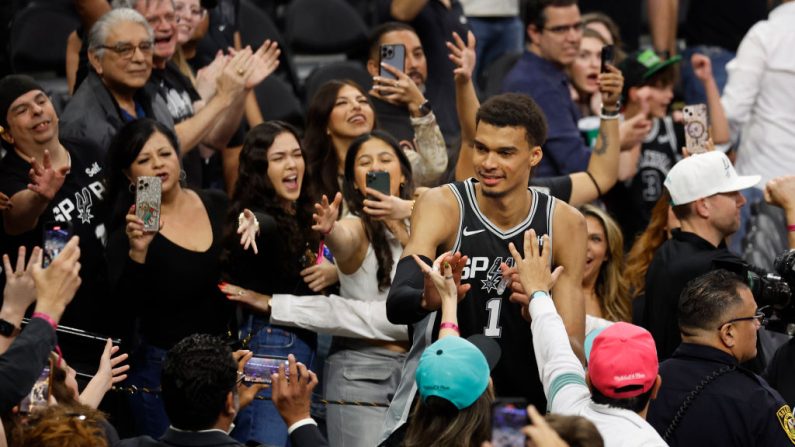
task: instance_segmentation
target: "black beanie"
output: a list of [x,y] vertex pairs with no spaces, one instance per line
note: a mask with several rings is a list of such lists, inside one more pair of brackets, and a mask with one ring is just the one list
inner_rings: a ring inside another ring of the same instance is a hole
[[8,75],[0,80],[0,126],[6,129],[8,128],[7,118],[9,109],[12,103],[21,96],[33,90],[44,90],[32,77],[25,75]]

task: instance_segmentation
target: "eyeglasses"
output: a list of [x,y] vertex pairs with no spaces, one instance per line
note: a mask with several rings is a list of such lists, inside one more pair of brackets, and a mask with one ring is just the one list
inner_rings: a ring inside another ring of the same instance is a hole
[[759,324],[763,326],[767,321],[767,317],[763,310],[764,309],[760,309],[752,316],[736,318],[730,320],[720,325],[717,329],[721,330],[723,326],[733,323],[741,321],[747,321],[756,320]]
[[198,6],[189,8],[183,3],[177,3],[175,6],[175,11],[177,14],[181,14],[187,10],[190,15],[194,17],[199,18],[203,17],[206,12],[206,9]]
[[554,34],[558,34],[560,35],[568,33],[570,31],[574,31],[580,34],[584,30],[585,24],[581,21],[573,24],[561,25],[550,27],[545,27],[544,30],[548,31]]
[[122,59],[128,59],[132,57],[136,48],[146,55],[152,53],[154,44],[154,42],[150,40],[151,41],[142,41],[137,46],[130,43],[118,43],[114,45],[101,45],[100,48],[108,49],[118,54]]

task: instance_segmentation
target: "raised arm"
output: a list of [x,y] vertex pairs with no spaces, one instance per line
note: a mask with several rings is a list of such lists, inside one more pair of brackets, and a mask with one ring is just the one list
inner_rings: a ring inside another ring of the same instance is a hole
[[339,210],[342,200],[342,194],[338,192],[335,197],[333,202],[329,203],[327,196],[323,195],[320,203],[315,204],[314,224],[312,229],[321,233],[324,237],[325,243],[331,251],[340,270],[350,273],[358,268],[364,258],[368,242],[362,223],[359,219],[347,218],[338,221]]
[[619,101],[623,85],[623,76],[617,68],[608,65],[609,72],[600,74],[599,78],[600,90],[603,100],[603,106],[606,112],[616,113],[615,119],[601,119],[599,134],[591,155],[586,171],[571,174],[572,190],[569,203],[576,207],[595,200],[608,191],[615,185],[618,175],[620,144],[618,116]]
[[728,81],[724,88],[722,102],[730,127],[733,139],[737,137],[745,124],[749,121],[761,87],[765,64],[765,52],[763,41],[756,28],[752,28],[742,41],[738,49],[736,57],[727,65]]
[[453,33],[453,42],[446,42],[449,53],[449,57],[456,67],[453,72],[454,76],[456,96],[456,108],[461,130],[461,145],[455,172],[455,176],[458,181],[473,176],[472,155],[473,146],[476,130],[476,116],[480,103],[472,79],[472,75],[476,62],[476,41],[473,33],[469,31],[466,44],[457,33]]
[[706,95],[709,114],[712,140],[716,144],[724,144],[730,142],[730,134],[728,121],[721,101],[721,97],[715,80],[712,73],[711,60],[706,56],[696,53],[691,58],[691,64],[695,74],[703,85]]
[[429,0],[391,0],[390,13],[393,18],[399,21],[408,22],[414,20],[421,10],[425,7]]
[[562,318],[574,352],[584,361],[584,354],[582,350],[585,333],[585,307],[582,292],[582,281],[586,250],[586,230],[585,219],[575,208],[556,200],[554,215],[552,236],[553,256],[553,265],[565,268],[552,290],[552,295],[559,313]]
[[772,179],[767,184],[765,188],[765,197],[766,201],[780,207],[784,210],[788,227],[788,243],[790,249],[795,249],[795,176],[785,176]]
[[11,207],[6,208],[3,212],[3,222],[6,233],[13,235],[18,235],[34,229],[37,225],[38,221],[62,186],[70,166],[64,166],[57,168],[52,166],[50,154],[46,149],[42,160],[31,159],[30,183],[27,188],[12,195],[10,199]]
[[[429,263],[434,258],[439,247],[448,247],[452,245],[455,235],[455,228],[449,222],[457,222],[460,211],[449,188],[442,186],[430,190],[423,194],[416,202],[411,224],[411,236],[400,261],[387,298],[387,318],[394,324],[412,324],[422,319],[429,311],[439,309],[441,301],[432,284],[427,283],[419,267],[410,255],[417,255]],[[456,262],[454,266],[454,274],[461,275]]]

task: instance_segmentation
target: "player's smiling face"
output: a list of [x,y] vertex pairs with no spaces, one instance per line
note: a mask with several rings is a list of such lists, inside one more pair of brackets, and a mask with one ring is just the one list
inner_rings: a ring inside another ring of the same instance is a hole
[[538,164],[542,157],[541,148],[537,146],[531,147],[526,137],[526,130],[521,127],[498,127],[482,121],[477,125],[473,154],[473,165],[476,179],[481,183],[481,190],[484,195],[492,197],[502,197],[518,189],[526,190],[532,167]]

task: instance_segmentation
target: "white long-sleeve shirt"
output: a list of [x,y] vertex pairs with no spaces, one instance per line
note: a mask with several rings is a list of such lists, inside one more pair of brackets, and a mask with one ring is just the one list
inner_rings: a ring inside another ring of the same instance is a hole
[[386,301],[365,301],[344,298],[337,295],[323,296],[325,295],[301,296],[282,294],[273,294],[271,302],[271,310],[270,323],[278,325],[302,328],[313,331],[337,336],[388,341],[408,341],[408,328],[404,325],[395,325],[388,321],[386,314]]
[[795,173],[795,1],[781,5],[771,12],[768,20],[759,22],[750,29],[739,46],[736,58],[727,64],[728,80],[723,92],[722,101],[734,138],[741,132],[736,164],[737,172],[742,175],[761,175],[763,181],[756,186],[762,189],[769,179]]
[[652,426],[636,413],[631,411],[594,403],[585,381],[585,370],[571,348],[564,324],[550,296],[534,297],[530,303],[531,326],[535,354],[540,376],[548,403],[548,412],[569,415],[579,415],[593,422],[603,438],[605,447],[651,447],[667,445]]

